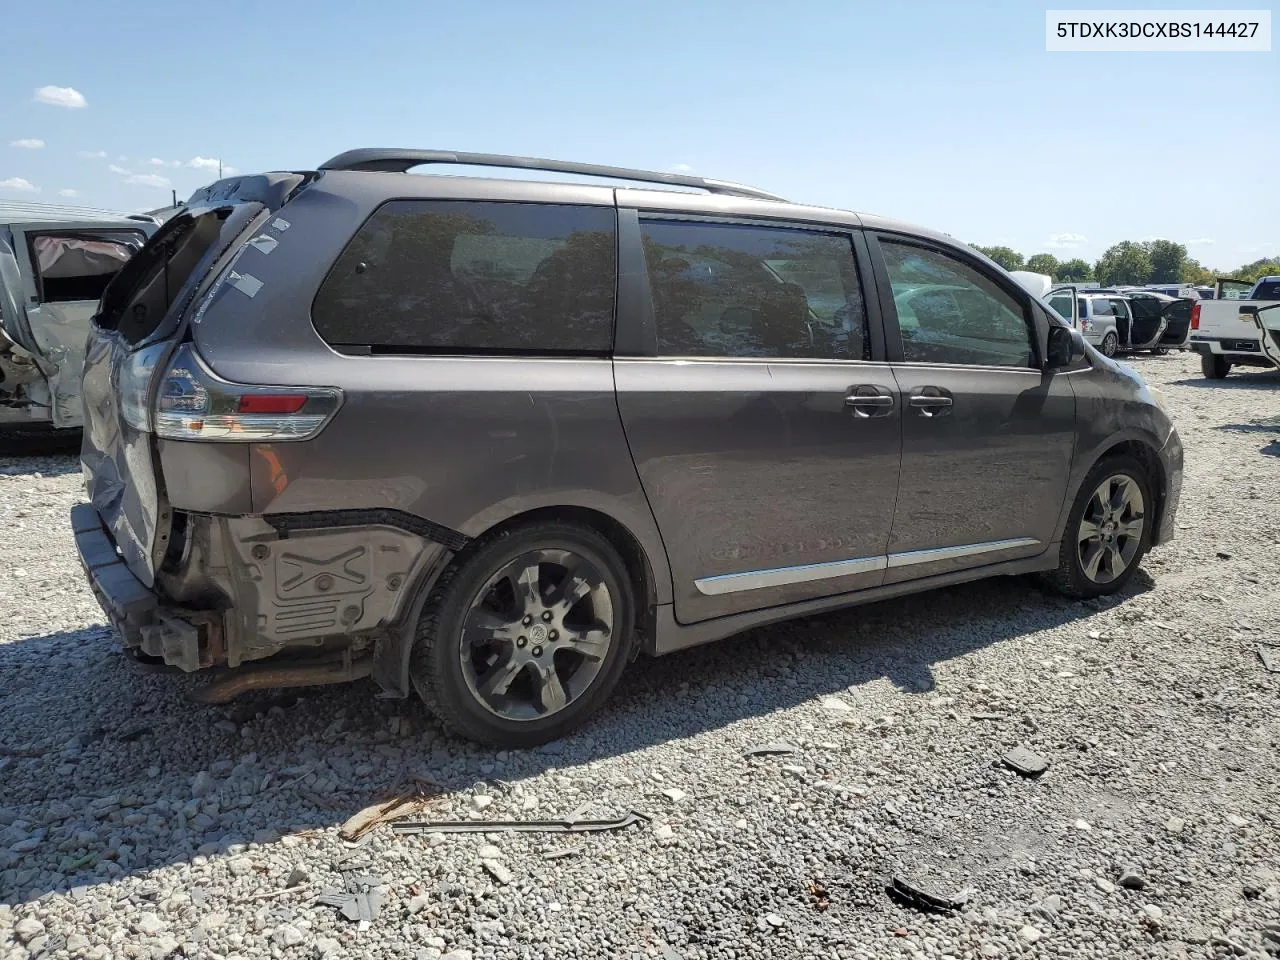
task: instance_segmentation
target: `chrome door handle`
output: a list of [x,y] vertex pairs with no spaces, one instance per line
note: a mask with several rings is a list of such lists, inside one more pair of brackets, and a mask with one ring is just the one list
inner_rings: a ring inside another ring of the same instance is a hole
[[934,387],[924,387],[912,392],[909,398],[908,403],[911,407],[917,409],[921,416],[928,417],[940,416],[949,413],[954,404],[952,397],[944,393],[941,389]]
[[850,388],[844,399],[844,405],[852,410],[855,417],[860,418],[883,417],[889,415],[896,404],[893,395],[887,388],[876,385],[860,385]]

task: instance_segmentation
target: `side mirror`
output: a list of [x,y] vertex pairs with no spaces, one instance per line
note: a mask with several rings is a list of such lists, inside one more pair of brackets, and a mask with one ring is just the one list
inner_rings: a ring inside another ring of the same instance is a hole
[[1051,369],[1064,368],[1070,366],[1085,356],[1085,343],[1079,331],[1055,324],[1049,328],[1047,355],[1047,367]]

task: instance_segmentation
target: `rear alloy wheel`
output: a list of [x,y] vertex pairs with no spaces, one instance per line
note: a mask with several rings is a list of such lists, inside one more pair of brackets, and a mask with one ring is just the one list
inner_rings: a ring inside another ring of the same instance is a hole
[[482,545],[443,576],[423,614],[411,665],[413,683],[430,708],[449,729],[472,739],[500,747],[530,747],[561,737],[593,712],[610,693],[632,653],[633,604],[627,571],[609,542],[593,532],[560,524],[544,524],[506,533]]
[[1064,594],[1081,598],[1113,593],[1123,588],[1135,572],[1150,544],[1154,502],[1145,468],[1135,460],[1126,457],[1110,459],[1096,466],[1083,483],[1070,515],[1060,550],[1058,569],[1048,578]]
[[1114,357],[1118,348],[1118,340],[1117,335],[1113,332],[1108,332],[1104,337],[1100,346],[1101,352],[1107,357]]
[[1229,373],[1232,365],[1223,355],[1207,353],[1201,353],[1201,363],[1203,376],[1209,379],[1224,379]]

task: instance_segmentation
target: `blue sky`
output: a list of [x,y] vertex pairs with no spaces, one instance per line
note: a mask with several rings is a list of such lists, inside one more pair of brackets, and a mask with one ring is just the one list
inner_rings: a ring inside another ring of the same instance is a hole
[[937,228],[969,241],[1092,259],[1117,240],[1166,237],[1184,242],[1203,264],[1225,268],[1279,252],[1280,53],[1046,53],[1043,4],[690,1],[626,5],[603,2],[293,2],[204,4],[44,2],[5,7],[5,69],[0,80],[0,197],[136,210],[164,205],[171,185],[181,197],[217,176],[211,158],[244,171],[311,167],[355,145],[411,146],[526,154],[695,173],[757,184],[792,199],[891,215]]

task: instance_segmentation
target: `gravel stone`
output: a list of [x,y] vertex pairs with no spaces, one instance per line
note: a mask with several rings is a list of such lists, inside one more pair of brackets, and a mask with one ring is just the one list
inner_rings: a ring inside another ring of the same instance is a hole
[[1133,865],[1126,865],[1121,868],[1118,880],[1119,886],[1127,889],[1140,890],[1145,888],[1146,882],[1139,868]]
[[[609,706],[572,736],[541,750],[496,752],[451,739],[412,701],[377,700],[371,683],[250,694],[228,707],[197,706],[188,696],[205,678],[135,670],[84,581],[65,514],[84,494],[75,453],[0,457],[0,902],[0,959],[147,960],[161,954],[243,960],[338,957],[504,960],[831,958],[841,960],[1043,957],[1047,960],[1137,960],[1264,955],[1280,905],[1276,688],[1254,647],[1280,640],[1280,432],[1274,423],[1280,373],[1239,369],[1210,386],[1194,355],[1175,353],[1122,360],[1163,392],[1181,431],[1186,461],[1176,540],[1151,550],[1135,582],[1115,597],[1068,602],[1026,578],[999,578],[756,629],[740,638],[630,665]],[[440,785],[425,820],[566,819],[589,801],[592,819],[636,810],[656,819],[649,827],[583,836],[508,834],[401,836],[380,825],[350,847],[337,836],[343,821],[422,778]],[[943,890],[975,889],[972,906],[928,916],[885,896],[885,878],[921,865]],[[366,926],[315,900],[326,891],[382,898],[381,914]],[[999,760],[1019,744],[1054,763],[1038,781],[1020,778]],[[1143,894],[1122,894],[1115,882],[1129,865],[1147,881]],[[499,863],[513,878],[501,884],[483,861]]]

